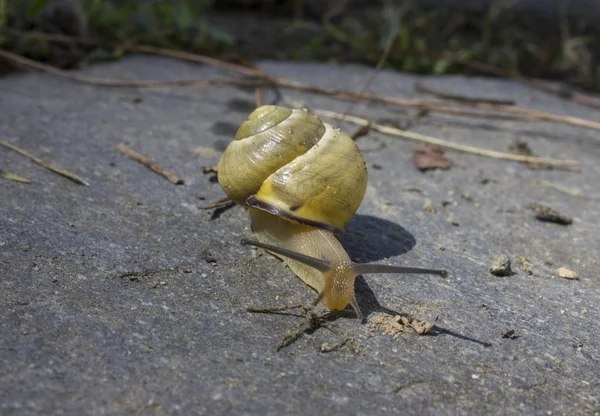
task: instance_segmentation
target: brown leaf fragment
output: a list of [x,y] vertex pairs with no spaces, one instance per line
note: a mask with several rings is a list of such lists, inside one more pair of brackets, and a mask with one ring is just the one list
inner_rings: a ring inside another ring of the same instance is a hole
[[452,162],[444,156],[445,151],[442,147],[426,146],[422,146],[415,149],[413,155],[413,161],[418,170],[424,171],[432,169],[448,169],[452,164]]
[[535,218],[541,221],[551,222],[562,225],[568,225],[572,223],[572,218],[562,214],[550,207],[537,203],[533,203],[528,206],[535,212]]
[[578,275],[576,272],[564,267],[561,267],[556,270],[558,276],[562,278],[573,280],[578,279]]
[[5,171],[0,169],[0,177],[2,178],[11,180],[23,183],[30,183],[30,180],[29,180],[18,175],[10,172]]

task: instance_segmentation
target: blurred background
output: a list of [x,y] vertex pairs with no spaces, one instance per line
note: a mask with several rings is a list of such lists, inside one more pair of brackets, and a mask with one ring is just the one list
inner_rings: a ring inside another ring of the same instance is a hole
[[[424,74],[464,73],[499,76],[526,76],[562,81],[582,90],[600,92],[600,0],[514,0],[510,1],[470,0],[222,0],[0,0],[0,48],[33,59],[63,68],[76,68],[102,61],[120,59],[125,52],[120,44],[140,44],[189,51],[239,63],[265,59],[305,60],[344,63],[358,63],[375,66],[386,50],[385,68]],[[66,35],[79,38],[70,41],[51,39],[37,32]],[[7,62],[0,62],[2,71],[15,70]]]

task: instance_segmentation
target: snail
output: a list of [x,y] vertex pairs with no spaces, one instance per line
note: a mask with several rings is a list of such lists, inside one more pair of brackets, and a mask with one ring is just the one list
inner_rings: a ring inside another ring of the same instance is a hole
[[357,276],[370,273],[419,273],[446,276],[446,271],[379,264],[353,263],[337,237],[359,208],[367,188],[367,170],[362,154],[354,141],[340,129],[323,122],[315,115],[307,111],[267,105],[256,108],[242,124],[231,142],[225,150],[218,164],[218,181],[226,195],[233,201],[247,210],[255,240],[245,239],[240,243],[262,248],[284,261],[299,278],[319,294],[313,305],[323,301],[331,311],[343,310],[350,304],[361,322],[363,317],[354,292],[354,283]]

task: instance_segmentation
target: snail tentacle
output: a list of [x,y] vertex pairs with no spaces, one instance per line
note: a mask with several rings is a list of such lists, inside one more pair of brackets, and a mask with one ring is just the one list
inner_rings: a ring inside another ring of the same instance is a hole
[[263,243],[255,240],[241,239],[241,245],[249,245],[265,249],[265,250],[279,254],[300,262],[304,264],[312,267],[324,273],[331,271],[331,263],[325,260],[320,259],[302,254],[297,252],[269,244]]
[[443,269],[434,269],[411,267],[396,266],[383,264],[367,263],[352,263],[352,270],[356,275],[380,273],[382,274],[386,273],[392,274],[429,274],[438,275],[443,278],[447,278],[447,271]]

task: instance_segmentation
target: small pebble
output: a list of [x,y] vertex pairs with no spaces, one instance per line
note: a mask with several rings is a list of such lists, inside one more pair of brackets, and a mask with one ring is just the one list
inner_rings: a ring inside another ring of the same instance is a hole
[[435,213],[435,209],[431,200],[427,200],[424,205],[423,208],[426,212],[427,211],[431,213]]
[[571,270],[564,267],[557,268],[557,272],[558,276],[567,279],[573,280],[578,278],[578,274],[574,271]]
[[490,273],[497,276],[508,276],[511,272],[511,261],[507,256],[502,254],[503,255],[498,255],[493,258],[490,268]]

